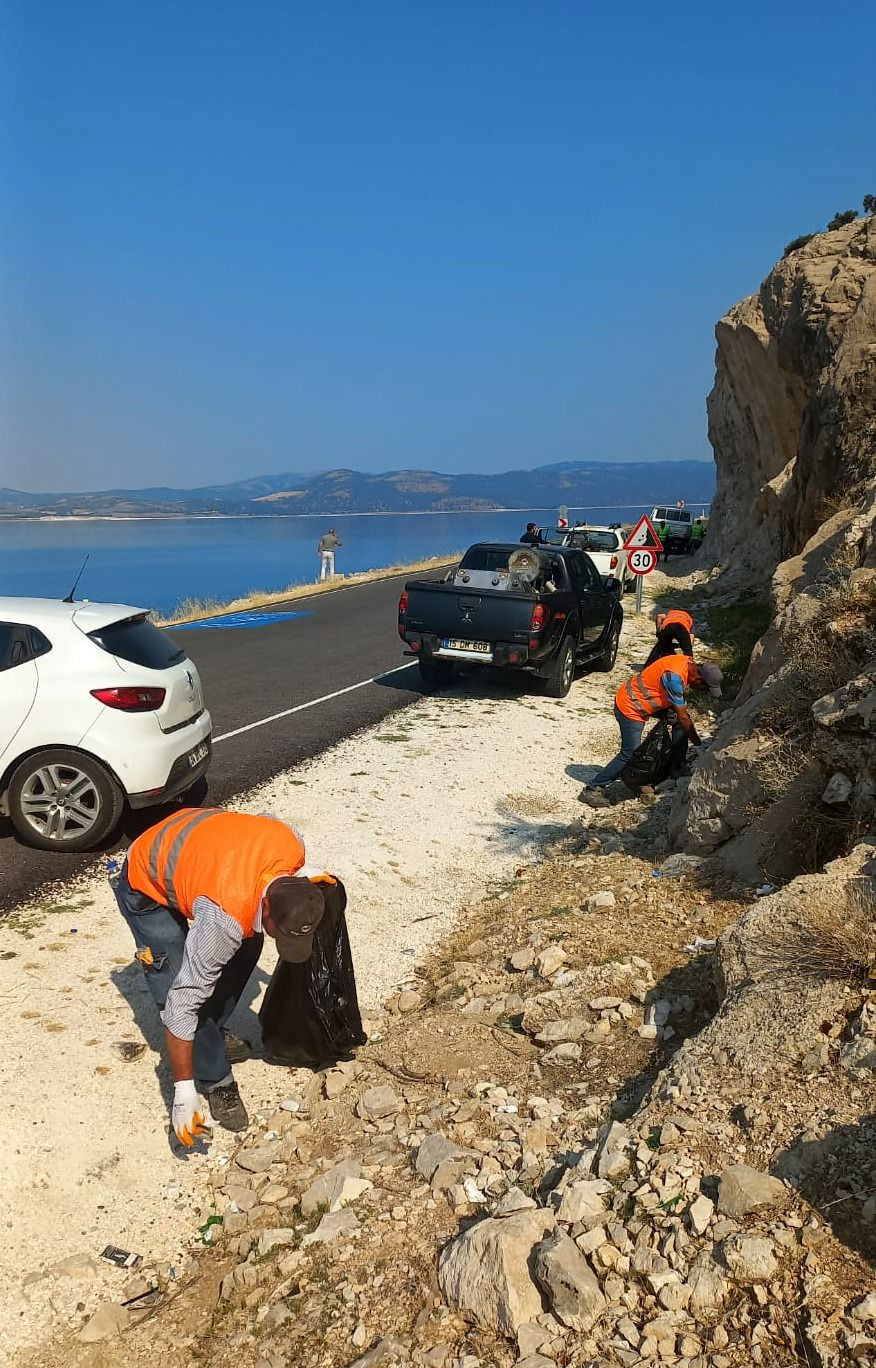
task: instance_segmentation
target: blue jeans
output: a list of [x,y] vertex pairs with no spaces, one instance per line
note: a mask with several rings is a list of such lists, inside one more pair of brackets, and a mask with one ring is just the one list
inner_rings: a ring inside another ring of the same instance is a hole
[[[130,886],[126,861],[114,887],[119,908],[132,933],[138,952],[149,950],[153,961],[148,963],[138,956],[149,992],[160,1012],[164,1008],[167,995],[182,965],[189,922],[179,911],[156,903]],[[210,996],[201,1007],[193,1043],[195,1076],[206,1092],[224,1081],[231,1072],[221,1028],[230,1018],[258,961],[264,938],[261,934],[244,939],[241,946],[222,971]]]
[[628,718],[615,704],[614,711],[620,731],[621,748],[617,755],[589,781],[589,787],[603,787],[619,776],[641,741],[645,722]]

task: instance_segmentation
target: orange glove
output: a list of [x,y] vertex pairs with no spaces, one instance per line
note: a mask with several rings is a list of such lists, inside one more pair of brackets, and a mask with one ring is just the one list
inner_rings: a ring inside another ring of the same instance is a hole
[[193,1080],[183,1080],[175,1084],[172,1112],[172,1125],[178,1139],[185,1147],[192,1147],[198,1139],[206,1133],[203,1103],[199,1096]]

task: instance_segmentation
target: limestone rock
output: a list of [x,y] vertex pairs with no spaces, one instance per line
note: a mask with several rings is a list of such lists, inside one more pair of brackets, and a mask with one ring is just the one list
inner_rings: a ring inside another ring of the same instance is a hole
[[730,1285],[717,1266],[711,1258],[705,1257],[692,1267],[688,1277],[688,1285],[690,1292],[688,1308],[694,1319],[700,1323],[708,1323],[712,1321],[715,1312],[721,1309],[730,1292]]
[[581,1222],[588,1227],[598,1225],[603,1219],[607,1210],[607,1199],[612,1189],[610,1183],[601,1178],[596,1179],[576,1181],[569,1184],[563,1192],[557,1214],[558,1220],[572,1224]]
[[784,1207],[787,1201],[787,1191],[781,1181],[744,1164],[736,1164],[725,1169],[720,1176],[718,1194],[718,1209],[727,1216],[740,1217],[762,1207]]
[[542,1298],[528,1271],[533,1248],[554,1226],[553,1214],[543,1209],[521,1211],[501,1219],[488,1218],[470,1227],[444,1248],[439,1259],[439,1284],[448,1303],[470,1314],[481,1327],[513,1337],[522,1324],[536,1320],[542,1310]]
[[279,1145],[269,1142],[242,1149],[235,1155],[235,1161],[239,1168],[254,1174],[259,1174],[268,1170],[274,1162],[278,1162],[280,1158]]
[[605,1300],[595,1275],[586,1259],[569,1236],[561,1231],[554,1231],[535,1248],[532,1267],[535,1278],[549,1299],[552,1311],[565,1326],[584,1334],[592,1328],[605,1306]]
[[269,1228],[261,1231],[259,1235],[257,1250],[260,1257],[264,1257],[275,1249],[285,1247],[297,1243],[297,1234],[292,1228]]
[[559,970],[566,961],[567,957],[564,949],[560,945],[552,944],[546,947],[536,956],[536,964],[539,974],[544,978],[549,978]]
[[356,1111],[361,1118],[371,1120],[378,1120],[396,1114],[401,1108],[401,1102],[394,1090],[388,1085],[382,1085],[369,1088],[363,1093],[357,1104]]
[[631,1139],[630,1133],[626,1126],[617,1121],[612,1121],[602,1142],[597,1159],[597,1173],[600,1178],[614,1180],[625,1177],[630,1168],[630,1160],[627,1152]]
[[530,947],[524,947],[517,950],[511,954],[509,961],[511,968],[517,972],[523,972],[532,966],[535,960],[535,951]]
[[779,1268],[775,1255],[773,1242],[765,1237],[738,1233],[728,1237],[723,1243],[722,1250],[724,1258],[731,1273],[736,1281],[746,1284],[768,1282]]
[[392,1335],[382,1338],[374,1348],[351,1364],[351,1368],[392,1368],[399,1364],[406,1364],[410,1362],[410,1348],[398,1337]]
[[302,1248],[317,1243],[329,1243],[344,1236],[352,1235],[358,1232],[361,1227],[354,1213],[347,1208],[333,1213],[329,1213],[323,1216],[316,1229],[303,1237],[301,1242]]
[[847,802],[851,796],[854,788],[854,782],[841,772],[837,772],[832,775],[821,796],[821,801],[826,804],[831,805],[841,804]]
[[449,1161],[454,1163],[460,1161],[480,1161],[482,1157],[477,1151],[458,1145],[441,1132],[435,1132],[425,1138],[418,1148],[415,1164],[416,1171],[426,1182],[431,1182],[439,1166]]
[[714,1203],[704,1195],[700,1195],[692,1203],[688,1212],[691,1228],[696,1234],[701,1235],[707,1230],[715,1209]]
[[580,1016],[548,1021],[535,1036],[536,1043],[543,1045],[554,1045],[565,1042],[571,1042],[580,1039],[588,1028],[590,1023]]
[[313,1216],[322,1206],[332,1213],[351,1203],[374,1185],[361,1177],[361,1164],[357,1159],[348,1158],[318,1177],[303,1194],[301,1200],[302,1214],[306,1217]]
[[94,1343],[108,1338],[120,1336],[128,1327],[130,1316],[127,1308],[117,1303],[108,1302],[100,1305],[79,1333],[79,1340],[86,1343]]

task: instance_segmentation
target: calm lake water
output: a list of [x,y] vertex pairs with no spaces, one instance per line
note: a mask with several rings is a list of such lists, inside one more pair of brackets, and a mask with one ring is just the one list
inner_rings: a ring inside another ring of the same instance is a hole
[[[121,521],[25,521],[0,523],[0,595],[62,597],[68,592],[86,553],[90,556],[76,597],[130,603],[167,612],[186,597],[230,600],[252,589],[276,590],[315,578],[318,572],[317,540],[332,524],[344,543],[336,557],[336,569],[346,574],[463,550],[476,540],[518,540],[529,520],[553,526],[556,510],[409,515],[317,516]],[[638,518],[642,508],[594,508],[569,510],[576,519],[594,522],[626,522]]]

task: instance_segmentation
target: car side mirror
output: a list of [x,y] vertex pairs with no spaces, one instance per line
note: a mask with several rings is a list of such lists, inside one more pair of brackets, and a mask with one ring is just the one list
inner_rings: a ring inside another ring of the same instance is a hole
[[617,594],[621,588],[621,581],[617,578],[613,576],[607,576],[604,581],[605,590],[610,594]]

